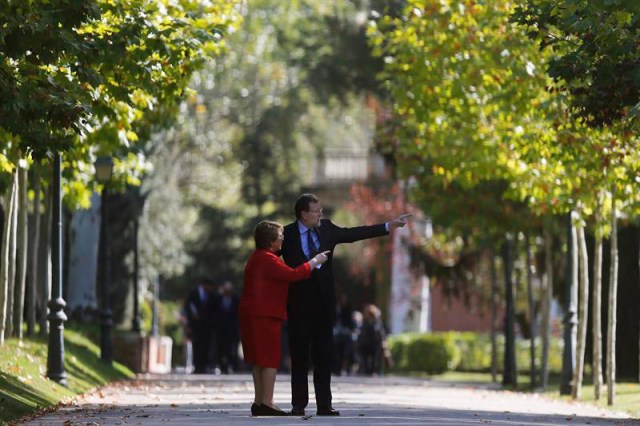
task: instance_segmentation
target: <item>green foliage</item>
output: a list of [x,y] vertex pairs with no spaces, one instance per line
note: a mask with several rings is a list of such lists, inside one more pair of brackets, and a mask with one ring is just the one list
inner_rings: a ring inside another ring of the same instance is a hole
[[140,318],[141,324],[141,330],[144,332],[148,332],[151,330],[153,318],[153,312],[151,302],[145,299],[143,299],[140,304],[139,309]]
[[330,3],[307,0],[288,6],[286,12],[290,20],[295,16],[295,25],[278,26],[276,30],[279,45],[286,51],[292,52],[288,60],[290,66],[304,70],[302,77],[316,97],[324,103],[330,102],[333,96],[345,101],[348,95],[354,93],[379,93],[382,88],[375,76],[382,69],[382,59],[371,55],[371,49],[367,42],[366,31],[367,16],[369,12],[365,6],[376,7],[356,1],[347,1]]
[[[441,332],[428,334],[407,333],[388,337],[388,342],[395,365],[393,371],[420,371],[432,374],[438,374],[448,371],[477,372],[489,372],[491,368],[491,343],[489,335],[470,332]],[[516,364],[519,372],[528,372],[530,368],[530,340],[518,339],[516,343]],[[551,341],[549,353],[549,372],[558,374],[562,369],[562,339],[554,337]],[[501,373],[504,365],[504,336],[498,335],[496,339],[497,349],[497,371]],[[536,339],[536,364],[539,370],[541,365],[542,347],[540,339]]]
[[[532,159],[519,150],[535,140],[542,142],[553,140],[553,127],[548,125],[546,116],[556,110],[545,88],[551,82],[542,72],[544,58],[516,25],[508,23],[512,4],[506,1],[484,2],[410,0],[399,16],[382,15],[370,23],[369,34],[374,53],[385,60],[385,66],[381,76],[392,97],[394,117],[386,142],[397,163],[400,176],[408,180],[410,197],[438,224],[464,234],[467,242],[475,242],[467,236],[477,236],[475,243],[511,230],[537,226],[521,193],[514,194],[516,189],[529,184],[522,177]],[[545,205],[550,200],[546,198],[537,202]]]
[[525,26],[529,36],[539,43],[541,50],[552,52],[547,73],[559,83],[561,88],[572,94],[572,108],[576,115],[597,126],[608,125],[619,120],[628,120],[636,126],[640,104],[640,80],[638,76],[638,61],[640,57],[637,46],[640,41],[640,3],[632,0],[588,2],[581,1],[559,2],[548,0],[528,0],[517,6],[513,20]]
[[[638,95],[640,84],[638,77],[638,50],[631,47],[640,41],[638,3],[632,1],[598,2],[571,2],[565,4],[544,0],[529,0],[516,7],[511,19],[527,31],[527,35],[539,45],[542,55],[546,56],[546,72],[554,81],[550,93],[556,98],[566,96],[564,103],[573,114],[565,117],[558,116],[553,123],[557,130],[557,145],[546,144],[544,150],[537,149],[539,158],[525,178],[531,183],[527,196],[539,199],[551,192],[555,193],[553,200],[571,205],[586,217],[594,211],[597,197],[603,198],[603,217],[609,217],[609,192],[613,184],[624,201],[623,208],[636,214],[638,201],[634,188],[640,162],[638,156],[638,140],[633,131],[637,125]],[[542,159],[551,161],[552,169],[546,172]],[[605,226],[595,232],[608,234],[609,230]]]
[[31,2],[3,2],[0,8],[0,19],[3,23],[0,32],[0,127],[9,133],[1,141],[3,150],[10,144],[16,149],[17,142],[25,152],[30,148],[49,146],[53,149],[69,149],[73,143],[74,135],[81,132],[82,121],[88,117],[91,101],[88,91],[82,88],[83,83],[97,78],[91,67],[75,69],[69,68],[83,49],[91,49],[91,40],[77,34],[76,29],[91,20],[99,18],[99,7],[97,1],[73,2],[58,0],[42,4]]
[[412,340],[410,334],[406,333],[404,334],[396,335],[388,337],[387,342],[394,364],[393,370],[402,371],[409,370],[409,364],[407,351],[409,345]]
[[[460,361],[456,369],[458,371],[489,371],[491,364],[491,350],[489,336],[471,332],[455,333],[454,337],[456,345],[460,351]],[[502,337],[502,343],[505,341]]]
[[[456,370],[459,371],[467,371],[486,372],[490,371],[491,363],[491,347],[490,336],[482,334],[467,332],[455,333],[456,345],[460,348],[461,354],[461,360]],[[516,339],[516,363],[519,372],[528,372],[530,368],[530,340],[526,339]],[[552,337],[549,353],[549,370],[552,374],[561,372],[562,366],[562,340],[556,337]],[[498,335],[496,339],[497,349],[497,362],[498,372],[502,371],[504,359],[504,335]],[[536,364],[539,371],[541,364],[542,348],[541,341],[538,337],[536,340]]]
[[115,181],[119,183],[135,183],[135,179],[145,167],[140,148],[153,127],[167,124],[176,113],[178,103],[184,98],[192,73],[223,49],[222,34],[232,30],[237,18],[235,11],[236,3],[221,0],[204,3],[193,0],[180,0],[176,2],[103,0],[72,2],[65,0],[41,2],[5,2],[0,8],[0,86],[0,156],[13,161],[14,153],[31,154],[37,161],[46,158],[56,151],[65,151],[66,168],[72,169],[68,192],[83,205],[88,201],[87,186],[93,186],[91,166],[96,155],[113,155],[121,159],[116,165]]
[[548,82],[545,76],[535,72],[540,68],[542,57],[516,26],[508,23],[510,2],[471,2],[416,0],[409,2],[400,18],[384,16],[369,28],[374,52],[385,59],[384,77],[393,96],[395,113],[407,124],[400,129],[401,172],[406,176],[432,174],[433,178],[445,183],[454,180],[467,187],[487,178],[510,178],[519,165],[518,153],[509,150],[510,143],[528,134],[538,134],[541,117],[534,112],[543,108],[545,99],[543,89]]
[[[333,83],[311,77],[315,69],[329,65],[351,72],[352,63],[331,62],[335,55],[346,60],[368,54],[369,48],[363,43],[364,27],[355,23],[357,8],[348,2],[332,4],[314,1],[286,2],[274,0],[255,0],[242,9],[242,29],[225,38],[227,52],[194,74],[191,86],[198,92],[182,105],[179,118],[172,129],[158,136],[165,143],[149,155],[156,167],[143,186],[152,190],[147,201],[148,222],[144,245],[151,255],[144,260],[169,278],[172,295],[183,296],[201,274],[230,280],[239,287],[244,263],[253,247],[252,232],[256,221],[268,218],[286,223],[292,219],[292,205],[295,197],[313,181],[313,160],[322,156],[323,149],[350,141],[350,149],[368,152],[373,115],[363,107],[364,99],[345,92],[356,77]],[[336,26],[355,37],[341,40],[337,34],[328,35]],[[373,73],[364,77],[372,82]],[[152,194],[157,190],[165,194]]]
[[420,371],[432,374],[438,374],[455,369],[456,366],[460,359],[460,350],[456,347],[453,336],[445,334],[427,334],[412,333],[399,336],[394,336],[388,339],[389,345],[394,362],[394,369],[401,371]]
[[160,334],[164,336],[169,336],[172,340],[172,366],[180,365],[185,366],[184,351],[185,336],[184,333],[184,326],[181,320],[182,300],[173,301],[165,300],[161,302],[160,317]]
[[[609,91],[618,90],[610,107],[616,109],[619,96],[633,95],[635,84],[624,85],[628,76],[623,66],[621,81],[611,72],[602,78],[611,84],[591,91],[592,74],[576,69],[572,57],[581,46],[592,42],[585,35],[595,28],[588,20],[598,16],[611,31],[591,34],[613,51],[633,39],[637,18],[627,13],[635,7],[628,2],[617,3],[610,16],[606,5],[570,1],[570,6],[546,0],[532,0],[519,7],[510,1],[410,0],[399,16],[382,15],[370,23],[369,34],[374,53],[384,59],[385,67],[381,75],[392,97],[394,118],[385,130],[387,149],[394,154],[401,177],[410,180],[411,198],[439,224],[474,237],[480,230],[482,239],[516,229],[539,228],[541,216],[576,210],[585,218],[593,213],[598,193],[604,194],[604,218],[609,208],[607,192],[614,183],[624,195],[627,209],[638,204],[633,188],[638,171],[638,140],[622,124],[594,130],[591,125],[604,122],[602,116],[579,114],[577,119],[563,112],[571,105],[582,104],[591,97],[607,103]],[[566,70],[574,79],[570,84],[558,77],[554,61],[564,57]],[[610,60],[605,54],[600,63],[594,59],[605,51],[593,50],[594,67]],[[553,48],[542,50],[528,35],[536,37]],[[565,32],[556,33],[553,24],[566,25]],[[621,58],[613,54],[612,64]],[[589,62],[589,54],[579,59]],[[551,63],[552,75],[546,73]],[[629,57],[617,50],[616,55]]]

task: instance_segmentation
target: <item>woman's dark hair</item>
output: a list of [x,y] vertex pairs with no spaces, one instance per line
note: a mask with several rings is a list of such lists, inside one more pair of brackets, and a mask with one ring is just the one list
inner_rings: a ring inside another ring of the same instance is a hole
[[299,196],[296,201],[294,209],[295,209],[295,215],[297,219],[301,219],[302,217],[301,213],[304,211],[308,211],[311,203],[318,203],[319,199],[313,194],[307,193]]
[[278,236],[278,231],[284,227],[275,221],[266,221],[262,221],[256,225],[254,232],[254,236],[255,244],[256,248],[261,249],[266,249],[271,247],[271,243],[277,240]]

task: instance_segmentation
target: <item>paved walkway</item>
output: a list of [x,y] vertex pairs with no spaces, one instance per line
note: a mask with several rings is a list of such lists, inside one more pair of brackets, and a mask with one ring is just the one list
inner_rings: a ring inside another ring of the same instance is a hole
[[[527,425],[640,425],[640,421],[629,419],[626,414],[609,411],[588,405],[555,401],[537,395],[500,391],[472,385],[458,385],[408,378],[387,377],[375,378],[351,377],[333,377],[334,407],[341,411],[341,417],[317,417],[314,403],[307,408],[308,417],[250,417],[249,407],[254,395],[250,375],[213,376],[201,375],[169,375],[165,376],[140,376],[136,381],[116,384],[83,396],[74,404],[29,421],[28,425],[199,425],[369,425]],[[275,400],[284,410],[289,408],[289,375],[278,375]]]

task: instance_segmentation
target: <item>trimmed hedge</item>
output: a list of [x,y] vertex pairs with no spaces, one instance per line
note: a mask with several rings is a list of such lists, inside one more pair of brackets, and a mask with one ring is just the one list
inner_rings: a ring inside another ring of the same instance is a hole
[[428,334],[412,333],[393,337],[389,339],[390,350],[394,361],[394,370],[401,371],[422,371],[431,374],[439,374],[450,370],[455,369],[460,358],[460,352],[456,345],[455,341],[451,335],[441,334]]
[[[491,367],[491,347],[490,336],[471,332],[443,332],[441,333],[407,333],[388,337],[388,342],[394,363],[394,368],[390,371],[403,372],[414,371],[432,374],[439,374],[447,371],[488,372]],[[529,340],[517,339],[516,344],[516,360],[518,371],[527,372],[530,366]],[[549,372],[560,372],[562,367],[562,340],[557,338],[552,338],[549,353]],[[503,364],[504,344],[504,336],[497,336],[498,372],[502,371]],[[542,346],[539,338],[536,342],[536,366],[540,369]]]

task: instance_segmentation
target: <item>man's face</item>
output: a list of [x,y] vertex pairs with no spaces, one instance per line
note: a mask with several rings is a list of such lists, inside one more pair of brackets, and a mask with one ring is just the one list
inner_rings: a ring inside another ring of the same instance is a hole
[[305,226],[309,228],[312,228],[320,226],[320,221],[323,216],[323,210],[322,206],[320,202],[313,202],[309,204],[309,211],[302,211],[302,221]]

